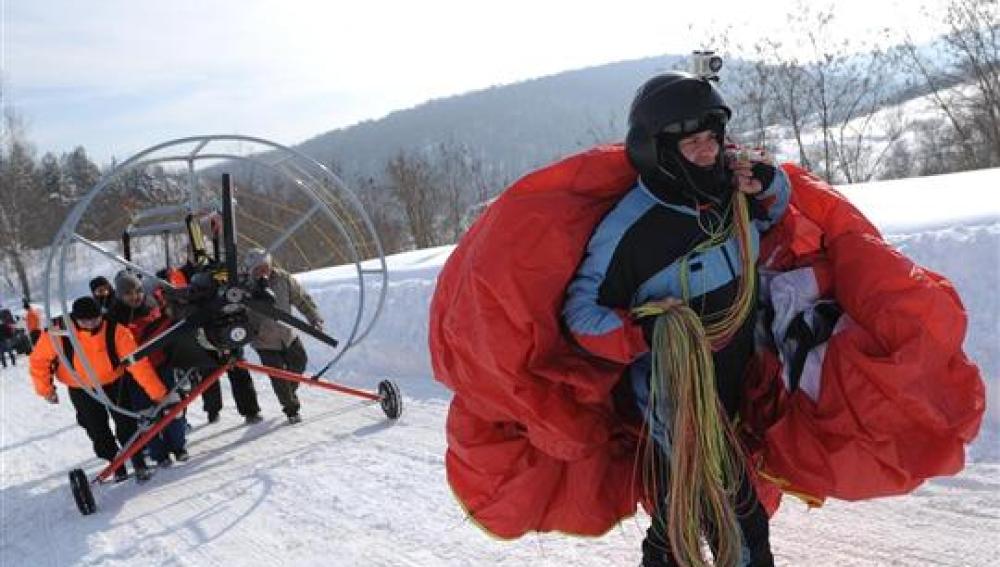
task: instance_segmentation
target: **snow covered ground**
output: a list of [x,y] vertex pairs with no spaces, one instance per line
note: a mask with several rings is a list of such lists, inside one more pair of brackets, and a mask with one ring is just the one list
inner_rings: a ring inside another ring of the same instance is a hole
[[[636,565],[647,520],[641,513],[599,539],[537,534],[510,543],[490,538],[467,520],[444,480],[444,424],[450,393],[432,380],[426,344],[427,312],[437,272],[451,250],[448,246],[391,257],[387,305],[373,333],[343,358],[330,379],[368,389],[385,377],[398,381],[407,405],[399,422],[387,423],[380,409],[357,399],[318,390],[302,389],[304,423],[286,427],[266,377],[254,377],[266,420],[248,428],[236,413],[225,383],[223,420],[209,426],[197,402],[189,413],[194,428],[189,437],[190,462],[159,471],[149,483],[96,486],[98,513],[84,518],[77,512],[68,488],[67,471],[80,466],[92,474],[100,468],[62,390],[62,403],[52,407],[32,394],[23,358],[17,367],[0,370],[0,566],[129,565],[292,565],[377,566],[498,565],[503,566]],[[1000,565],[1000,342],[1000,302],[996,294],[1000,272],[1000,169],[923,179],[874,184],[844,190],[907,255],[953,279],[971,316],[967,351],[982,368],[989,386],[988,415],[965,470],[956,477],[933,480],[910,495],[861,503],[829,502],[817,511],[787,498],[771,524],[778,565],[859,566],[892,565]],[[334,328],[355,291],[344,271],[337,268],[301,275]],[[311,342],[311,370],[321,367],[330,355]]]

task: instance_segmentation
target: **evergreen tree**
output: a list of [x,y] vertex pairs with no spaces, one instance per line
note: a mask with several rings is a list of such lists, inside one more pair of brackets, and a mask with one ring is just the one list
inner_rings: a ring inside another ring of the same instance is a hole
[[65,192],[66,186],[59,160],[53,153],[47,152],[41,159],[39,163],[39,175],[41,184],[41,188],[49,199],[60,201],[69,198]]
[[63,170],[66,176],[71,197],[76,200],[84,196],[97,182],[101,176],[99,168],[90,160],[82,146],[78,146],[71,153],[63,155]]

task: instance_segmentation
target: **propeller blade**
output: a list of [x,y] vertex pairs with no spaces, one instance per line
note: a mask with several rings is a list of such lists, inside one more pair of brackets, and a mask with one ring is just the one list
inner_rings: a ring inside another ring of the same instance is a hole
[[227,173],[223,173],[222,178],[222,199],[223,233],[222,237],[225,253],[225,265],[227,273],[227,281],[234,284],[237,280],[236,230],[233,206],[231,176]]
[[130,261],[130,263],[132,259],[131,254],[131,237],[128,230],[124,230],[122,236],[123,250],[123,254],[126,260]]
[[337,347],[339,343],[336,339],[328,335],[305,322],[275,307],[266,301],[255,299],[249,299],[244,303],[247,307],[261,315],[287,324],[292,327],[332,347]]
[[154,352],[170,345],[184,334],[197,328],[198,324],[194,319],[196,317],[188,317],[177,322],[170,327],[138,347],[137,350],[122,358],[122,364],[128,366],[144,358]]

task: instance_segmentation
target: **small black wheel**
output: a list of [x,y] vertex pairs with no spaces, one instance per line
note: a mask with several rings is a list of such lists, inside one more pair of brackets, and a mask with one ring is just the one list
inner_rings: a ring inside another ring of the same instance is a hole
[[380,403],[381,407],[388,418],[393,420],[398,419],[402,412],[403,406],[403,400],[399,389],[392,381],[384,380],[378,384],[378,390],[380,397]]
[[96,510],[96,506],[87,476],[82,469],[75,469],[69,472],[69,480],[74,499],[82,515],[88,515],[93,514]]

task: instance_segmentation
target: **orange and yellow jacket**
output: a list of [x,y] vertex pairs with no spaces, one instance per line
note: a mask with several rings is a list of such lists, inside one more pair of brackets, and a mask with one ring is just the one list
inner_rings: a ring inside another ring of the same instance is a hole
[[[93,332],[79,329],[77,336],[99,383],[103,385],[111,384],[122,376],[126,370],[125,366],[113,367],[107,348],[108,341],[105,335],[108,322],[102,321],[101,326]],[[30,372],[36,393],[43,397],[48,397],[54,392],[52,376],[52,368],[59,359],[52,341],[60,339],[44,331],[30,356]],[[150,362],[145,358],[127,367],[128,370],[151,399],[158,402],[166,396],[167,391]],[[115,325],[114,342],[116,351],[122,359],[138,348],[131,332],[123,325]],[[55,372],[56,378],[71,388],[81,387],[63,364],[59,364]],[[77,374],[84,380],[90,379],[85,370],[78,352],[74,352],[73,364]]]
[[26,326],[29,332],[37,331],[41,330],[40,317],[38,310],[34,308],[30,308],[26,311],[25,318]]

